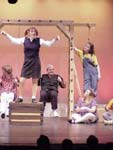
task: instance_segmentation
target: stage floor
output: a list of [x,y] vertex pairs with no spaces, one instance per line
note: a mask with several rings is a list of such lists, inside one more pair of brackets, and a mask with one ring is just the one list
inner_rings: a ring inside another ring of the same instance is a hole
[[105,125],[102,123],[90,124],[92,125],[86,124],[69,124],[66,118],[44,118],[43,125],[32,126],[28,125],[27,126],[19,125],[11,125],[8,118],[4,118],[6,119],[0,119],[0,145],[26,145],[24,146],[31,145],[36,145],[36,141],[37,139],[40,135],[41,134],[47,135],[49,138],[51,143],[61,143],[64,138],[68,138],[72,140],[73,142],[78,144],[85,143],[88,136],[92,134],[99,138],[99,143],[105,143],[113,141],[113,125]]

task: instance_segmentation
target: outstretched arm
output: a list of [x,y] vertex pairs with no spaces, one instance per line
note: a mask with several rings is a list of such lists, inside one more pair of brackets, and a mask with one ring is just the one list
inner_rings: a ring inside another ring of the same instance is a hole
[[72,50],[78,51],[78,48],[76,47],[71,47],[71,51]]
[[25,39],[25,37],[20,38],[16,38],[10,35],[6,32],[5,31],[1,31],[1,34],[7,37],[12,43],[17,44],[23,44]]
[[50,47],[55,43],[60,40],[60,36],[57,36],[57,37],[49,41],[48,40],[40,39],[40,45],[44,45],[45,46]]

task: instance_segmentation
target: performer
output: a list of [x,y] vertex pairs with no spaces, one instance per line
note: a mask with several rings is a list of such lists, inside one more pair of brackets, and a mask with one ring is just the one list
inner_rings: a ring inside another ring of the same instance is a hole
[[44,39],[38,37],[38,32],[36,28],[34,27],[29,27],[25,32],[25,37],[19,38],[15,38],[10,35],[4,31],[0,32],[4,35],[12,42],[16,44],[24,44],[24,63],[22,68],[20,80],[19,93],[19,97],[17,101],[18,102],[23,102],[24,89],[25,81],[26,79],[31,78],[32,78],[32,101],[33,103],[36,102],[37,85],[37,81],[40,76],[41,72],[41,67],[39,53],[41,44],[42,45],[50,47],[53,44],[61,38],[58,36],[55,38],[49,41],[45,41]]
[[0,79],[0,91],[1,107],[1,118],[6,118],[4,117],[9,115],[9,103],[14,101],[16,99],[17,95],[17,88],[19,85],[19,80],[18,78],[13,76],[12,67],[9,65],[4,65],[2,68],[2,73],[3,71],[2,77]]
[[84,81],[84,92],[89,89],[93,89],[95,93],[97,93],[97,89],[98,79],[102,78],[101,77],[100,72],[100,68],[98,63],[97,58],[94,51],[94,44],[93,44],[90,42],[86,43],[86,44],[83,50],[83,51],[75,47],[74,46],[74,51],[75,49],[76,53],[80,58],[83,63],[83,67]]
[[61,88],[65,88],[66,86],[66,84],[61,76],[54,73],[54,66],[50,64],[47,67],[47,74],[43,74],[41,78],[39,79],[38,84],[40,87],[41,85],[40,97],[40,101],[44,103],[44,108],[46,104],[47,101],[48,103],[48,99],[51,103],[51,104],[53,112],[53,116],[57,117],[58,116],[59,116],[58,112],[56,111],[57,109],[57,103],[58,99],[57,101],[58,95],[58,87],[60,86]]
[[74,111],[72,115],[72,120],[69,120],[70,123],[93,123],[97,122],[98,118],[97,115],[96,111],[97,113],[97,105],[95,97],[95,92],[94,94],[93,90],[86,90],[84,94],[84,97],[79,99],[78,103],[75,105],[75,107]]
[[109,124],[113,125],[113,99],[111,99],[105,107],[106,112],[103,113],[104,123],[104,124],[108,125],[106,124],[111,125]]

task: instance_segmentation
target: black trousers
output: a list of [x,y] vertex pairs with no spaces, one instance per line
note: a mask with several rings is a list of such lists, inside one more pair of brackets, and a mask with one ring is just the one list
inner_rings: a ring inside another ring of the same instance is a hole
[[51,106],[53,110],[57,109],[57,102],[58,92],[54,90],[50,90],[46,91],[47,90],[41,90],[40,93],[40,102],[43,102],[44,104],[44,108],[46,104],[46,102],[51,102]]

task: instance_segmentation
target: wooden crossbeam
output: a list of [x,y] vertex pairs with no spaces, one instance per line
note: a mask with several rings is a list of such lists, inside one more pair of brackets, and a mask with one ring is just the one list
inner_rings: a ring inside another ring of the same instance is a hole
[[77,27],[95,27],[97,25],[94,23],[74,23],[73,25]]
[[68,26],[72,25],[73,26],[84,27],[88,27],[88,26],[92,27],[97,26],[93,23],[74,23],[74,21],[70,20],[20,20],[22,19],[16,20],[11,20],[9,19],[5,20],[1,19],[0,22],[0,27],[1,27],[5,25],[29,25],[44,26],[56,26],[60,24],[65,25],[63,26]]
[[0,24],[3,25],[29,25],[44,26],[55,26],[60,23],[61,23],[66,26],[71,25],[69,24],[73,24],[73,21],[69,21],[59,20],[61,21],[53,20],[11,20],[7,19],[9,20],[0,20]]

